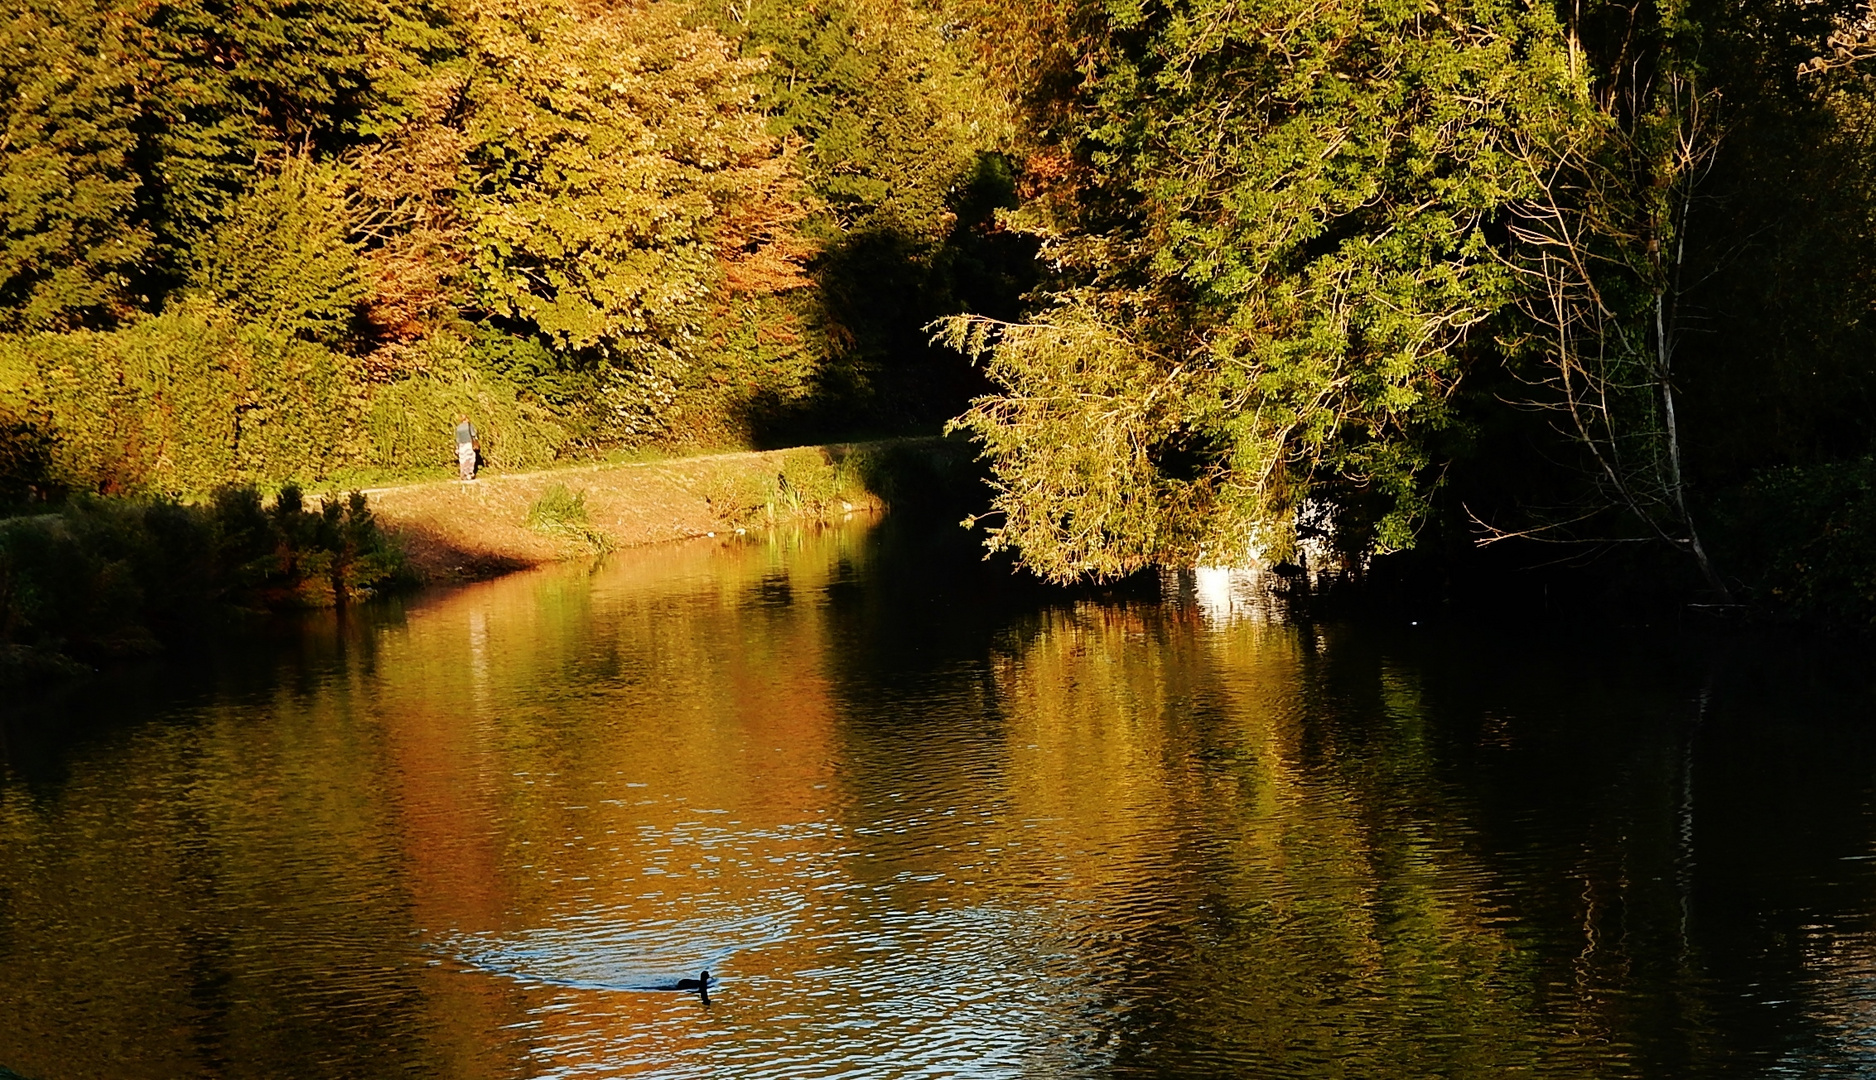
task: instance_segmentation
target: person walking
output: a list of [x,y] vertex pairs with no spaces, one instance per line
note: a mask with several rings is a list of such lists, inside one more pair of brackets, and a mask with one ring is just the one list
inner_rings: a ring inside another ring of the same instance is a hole
[[479,441],[476,430],[467,415],[459,415],[455,432],[460,481],[471,481],[476,478],[479,448]]

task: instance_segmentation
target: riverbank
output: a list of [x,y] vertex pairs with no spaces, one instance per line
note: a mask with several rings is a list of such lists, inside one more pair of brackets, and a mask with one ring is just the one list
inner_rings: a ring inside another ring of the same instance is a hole
[[164,641],[207,624],[346,604],[416,585],[473,581],[560,560],[698,536],[804,522],[830,522],[887,508],[944,512],[981,497],[981,478],[970,443],[933,436],[625,463],[590,463],[551,470],[310,495],[288,485],[268,504],[254,487],[226,488],[201,503],[98,497],[72,499],[35,515],[0,519],[0,685],[51,680],[89,671],[99,664],[161,652]]
[[637,462],[581,465],[513,474],[485,474],[471,483],[452,480],[364,490],[378,524],[402,547],[414,572],[426,583],[481,580],[512,571],[609,550],[792,522],[838,520],[850,515],[881,513],[889,503],[955,485],[960,478],[974,478],[970,445],[931,436]]
[[163,640],[209,624],[270,614],[341,606],[405,588],[417,583],[400,549],[378,528],[364,496],[329,497],[309,505],[300,489],[290,485],[278,490],[269,506],[255,487],[227,487],[200,503],[92,497],[74,499],[40,514],[0,519],[0,685],[74,675],[106,662],[151,655],[161,650]]

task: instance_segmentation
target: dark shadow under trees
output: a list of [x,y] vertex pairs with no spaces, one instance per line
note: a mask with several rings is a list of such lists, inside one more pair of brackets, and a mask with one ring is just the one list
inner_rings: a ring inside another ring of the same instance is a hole
[[981,152],[951,185],[945,204],[953,222],[940,241],[927,241],[913,229],[888,220],[875,220],[836,239],[815,260],[807,321],[823,338],[828,355],[807,399],[789,403],[757,399],[745,420],[757,446],[764,448],[874,436],[934,432],[989,387],[980,368],[956,351],[932,342],[929,324],[942,317],[967,312],[1011,319],[1020,313],[1024,297],[1038,282],[1035,239],[1001,228],[996,212],[1016,206],[1016,166],[1004,153]]

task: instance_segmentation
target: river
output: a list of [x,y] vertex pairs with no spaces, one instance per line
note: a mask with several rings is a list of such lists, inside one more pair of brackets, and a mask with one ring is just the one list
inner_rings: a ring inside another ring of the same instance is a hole
[[[631,550],[274,632],[243,634],[8,706],[0,796],[0,1065],[29,1078],[323,1077],[1815,1077],[1876,1075],[1876,711],[1859,653],[1732,637],[1372,620],[1351,626],[1284,623],[1243,580],[1209,571],[1121,592],[1054,593],[1025,584],[951,540],[892,522]],[[709,968],[711,995],[652,990]]]

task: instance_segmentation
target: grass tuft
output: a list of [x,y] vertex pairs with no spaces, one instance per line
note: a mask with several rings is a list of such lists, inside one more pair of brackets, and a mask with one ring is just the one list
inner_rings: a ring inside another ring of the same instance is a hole
[[611,537],[591,524],[584,491],[574,492],[562,483],[555,483],[546,489],[531,506],[526,517],[527,527],[544,534],[561,536],[585,543],[594,553],[604,553],[614,547]]

